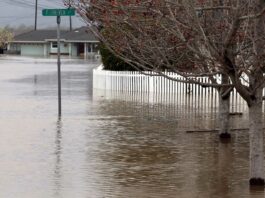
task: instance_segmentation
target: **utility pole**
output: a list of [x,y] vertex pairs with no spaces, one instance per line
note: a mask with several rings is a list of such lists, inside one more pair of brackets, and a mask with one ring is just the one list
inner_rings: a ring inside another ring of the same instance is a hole
[[[72,31],[72,17],[70,15],[69,18],[70,31]],[[72,6],[71,5],[71,0],[69,0],[69,8],[70,10]]]
[[36,0],[35,5],[35,27],[34,29],[36,32],[37,28],[37,14],[38,4],[38,0]]

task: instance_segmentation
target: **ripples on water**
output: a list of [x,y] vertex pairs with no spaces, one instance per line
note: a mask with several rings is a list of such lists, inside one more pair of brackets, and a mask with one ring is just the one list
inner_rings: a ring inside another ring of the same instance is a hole
[[[0,187],[0,197],[39,198],[39,197],[68,198],[101,198],[105,197],[116,198],[149,198],[174,197],[187,198],[200,197],[205,198],[264,197],[263,191],[249,190],[248,185],[248,138],[247,131],[234,131],[232,142],[225,144],[219,143],[216,133],[186,133],[186,130],[213,129],[218,127],[217,114],[217,104],[197,99],[193,96],[182,98],[178,96],[167,97],[100,91],[95,91],[92,95],[92,69],[99,64],[98,62],[78,60],[63,60],[62,68],[63,88],[63,115],[61,119],[57,119],[56,59],[50,59],[3,57],[0,60],[0,88],[1,92],[0,101],[0,124],[1,128],[0,139],[0,168],[1,172]],[[247,126],[247,117],[244,105],[235,109],[244,112],[243,116],[233,116],[231,123],[234,128],[243,128]]]

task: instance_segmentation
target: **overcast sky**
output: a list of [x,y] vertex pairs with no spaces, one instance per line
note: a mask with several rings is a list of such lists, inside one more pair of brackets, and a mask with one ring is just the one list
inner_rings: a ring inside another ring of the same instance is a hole
[[[3,27],[8,25],[12,27],[14,27],[18,26],[22,24],[29,26],[34,26],[35,22],[35,1],[37,0],[0,0],[0,27]],[[64,6],[62,2],[62,0],[38,0],[38,29],[42,29],[46,27],[56,26],[56,17],[44,17],[41,13],[42,9],[47,8],[64,8]],[[74,27],[79,27],[83,25],[82,19],[77,16],[76,16],[72,18],[73,24]],[[62,17],[62,25],[65,26],[69,26],[69,17]]]

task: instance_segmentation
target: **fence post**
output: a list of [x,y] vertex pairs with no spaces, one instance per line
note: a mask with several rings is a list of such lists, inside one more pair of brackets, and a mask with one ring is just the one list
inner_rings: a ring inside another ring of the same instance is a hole
[[154,87],[153,76],[149,76],[149,92],[154,92]]

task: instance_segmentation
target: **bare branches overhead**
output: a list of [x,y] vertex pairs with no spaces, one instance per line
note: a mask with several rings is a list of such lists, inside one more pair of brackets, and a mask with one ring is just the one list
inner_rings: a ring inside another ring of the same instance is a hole
[[[204,74],[209,76],[219,73],[228,75],[234,84],[241,87],[242,96],[248,95],[250,91],[247,87],[243,85],[241,78],[243,74],[247,76],[255,72],[264,70],[264,62],[265,52],[263,47],[265,42],[264,34],[258,32],[264,32],[263,26],[257,26],[258,21],[264,17],[264,8],[260,8],[260,4],[258,0],[200,0],[196,1],[192,0],[148,0],[144,1],[134,0],[73,0],[72,4],[76,7],[81,15],[99,38],[117,55],[136,67],[149,71],[155,71],[170,70],[188,77],[192,72],[192,76]],[[250,78],[247,78],[247,84]]]

